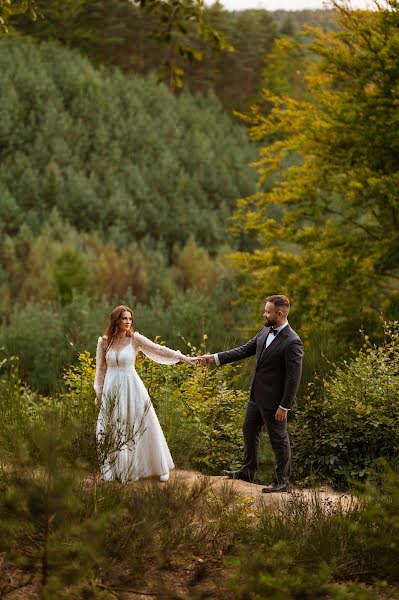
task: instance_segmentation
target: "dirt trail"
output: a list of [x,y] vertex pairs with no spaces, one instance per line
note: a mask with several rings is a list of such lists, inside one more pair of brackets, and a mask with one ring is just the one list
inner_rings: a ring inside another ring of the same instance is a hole
[[[170,481],[180,480],[189,485],[194,485],[205,478],[209,483],[210,488],[216,493],[220,492],[225,486],[231,486],[234,490],[258,503],[262,503],[262,505],[279,506],[292,499],[293,495],[311,503],[317,498],[318,502],[327,505],[333,506],[339,504],[344,507],[349,507],[353,501],[353,497],[344,493],[337,492],[327,486],[320,486],[314,489],[302,488],[293,488],[291,493],[280,493],[266,494],[262,492],[264,485],[248,483],[240,480],[232,480],[225,476],[205,476],[197,471],[175,469],[171,471],[170,477]],[[157,484],[157,480],[151,480],[151,484]],[[159,482],[159,485],[167,485],[167,484]]]

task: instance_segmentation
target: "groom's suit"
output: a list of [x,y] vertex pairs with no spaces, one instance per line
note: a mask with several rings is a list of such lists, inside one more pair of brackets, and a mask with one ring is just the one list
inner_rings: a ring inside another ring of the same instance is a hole
[[256,355],[256,362],[251,381],[249,398],[243,427],[245,452],[243,464],[240,470],[252,479],[255,475],[259,465],[259,446],[260,432],[263,425],[267,428],[272,446],[276,456],[276,483],[284,483],[289,481],[291,469],[291,454],[287,428],[287,420],[279,421],[275,419],[275,413],[279,406],[286,409],[290,409],[294,403],[297,390],[300,382],[303,357],[303,345],[301,340],[294,330],[287,324],[266,347],[266,341],[270,333],[270,327],[263,327],[256,336],[240,347],[217,354],[218,361],[222,364],[226,364]]

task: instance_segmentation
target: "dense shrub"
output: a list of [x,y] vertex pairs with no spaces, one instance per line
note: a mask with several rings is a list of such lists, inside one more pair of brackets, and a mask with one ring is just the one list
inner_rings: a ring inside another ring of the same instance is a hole
[[308,388],[309,392],[305,400],[300,402],[293,430],[293,438],[296,476],[300,479],[311,477],[327,480],[335,485],[346,486],[353,480],[367,479],[377,458],[385,458],[393,463],[399,459],[399,415],[397,409],[399,401],[399,321],[385,324],[385,342],[379,347],[373,346],[366,335],[363,348],[353,359],[346,361],[340,366],[336,365],[333,374],[316,385],[311,383]]

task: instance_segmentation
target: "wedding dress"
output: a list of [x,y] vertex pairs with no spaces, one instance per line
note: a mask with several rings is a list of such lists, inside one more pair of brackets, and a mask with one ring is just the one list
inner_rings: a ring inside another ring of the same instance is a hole
[[136,357],[139,351],[158,363],[172,365],[180,361],[189,362],[188,358],[178,351],[157,344],[135,331],[133,336],[124,338],[123,344],[113,344],[108,348],[108,339],[104,336],[98,339],[96,358],[96,373],[94,386],[97,396],[101,396],[101,405],[96,428],[99,457],[104,480],[132,481],[149,476],[160,476],[162,480],[167,480],[170,470],[175,467],[162,430],[145,386],[135,369]]

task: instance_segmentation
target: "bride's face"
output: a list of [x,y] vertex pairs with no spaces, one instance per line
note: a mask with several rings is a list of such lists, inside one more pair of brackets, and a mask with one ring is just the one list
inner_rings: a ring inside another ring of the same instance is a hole
[[132,324],[132,316],[130,312],[125,310],[122,314],[118,324],[119,332],[120,333],[126,333],[131,328]]

